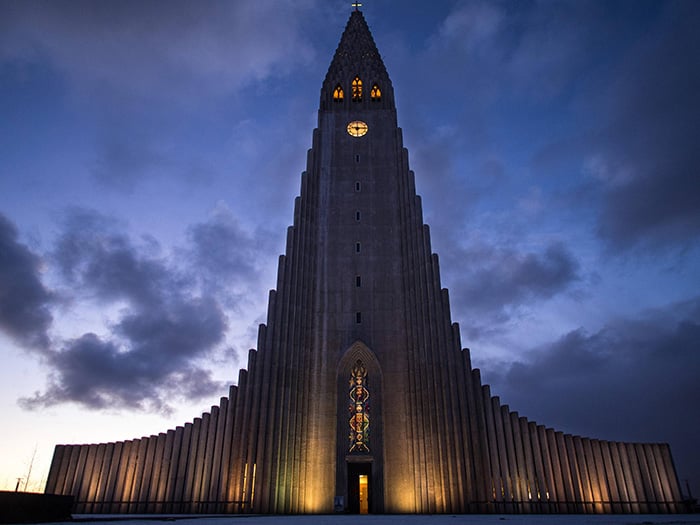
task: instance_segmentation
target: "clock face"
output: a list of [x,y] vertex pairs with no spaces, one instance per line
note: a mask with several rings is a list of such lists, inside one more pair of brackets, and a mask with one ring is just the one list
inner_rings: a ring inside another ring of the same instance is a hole
[[368,126],[365,122],[361,121],[351,121],[347,126],[347,132],[352,136],[356,137],[360,137],[366,134],[368,130]]

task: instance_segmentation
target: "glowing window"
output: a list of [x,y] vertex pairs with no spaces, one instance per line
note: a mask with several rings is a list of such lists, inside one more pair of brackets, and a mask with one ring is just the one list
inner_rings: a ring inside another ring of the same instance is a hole
[[352,82],[351,87],[352,85],[352,101],[362,101],[362,95],[363,87],[361,79],[359,77],[355,77]]
[[350,429],[349,438],[349,452],[362,453],[369,453],[369,441],[370,421],[369,419],[370,407],[369,399],[370,395],[368,387],[367,375],[367,371],[361,360],[358,360],[352,368],[349,384],[349,402],[348,407],[350,415],[349,424]]
[[374,84],[370,92],[370,96],[372,101],[380,101],[381,99],[381,92],[377,84]]
[[344,98],[344,92],[340,85],[338,85],[335,89],[333,93],[333,100],[336,102],[342,102]]

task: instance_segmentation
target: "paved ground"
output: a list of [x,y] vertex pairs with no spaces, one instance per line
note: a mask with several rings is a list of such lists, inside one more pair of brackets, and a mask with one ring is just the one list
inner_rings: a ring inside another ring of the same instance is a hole
[[700,525],[700,514],[688,514],[684,515],[369,515],[361,516],[353,515],[257,516],[240,515],[214,516],[130,516],[126,518],[122,515],[101,516],[89,515],[76,515],[73,522],[67,522],[68,525],[78,522],[89,523],[103,523],[107,521],[114,521],[121,525],[154,525],[159,522],[177,522],[176,525],[536,525],[681,525]]

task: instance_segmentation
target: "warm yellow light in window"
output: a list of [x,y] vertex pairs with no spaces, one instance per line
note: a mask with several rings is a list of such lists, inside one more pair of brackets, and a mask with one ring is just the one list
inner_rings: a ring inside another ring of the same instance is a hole
[[363,88],[361,79],[359,77],[355,77],[352,82],[351,87],[352,85],[352,99],[356,101],[361,100],[362,96],[362,90]]
[[370,95],[371,99],[374,101],[379,101],[381,98],[381,91],[377,84],[374,84],[371,90]]
[[339,102],[343,100],[344,98],[344,94],[343,90],[339,84],[335,89],[333,93],[333,97],[334,101],[338,101]]

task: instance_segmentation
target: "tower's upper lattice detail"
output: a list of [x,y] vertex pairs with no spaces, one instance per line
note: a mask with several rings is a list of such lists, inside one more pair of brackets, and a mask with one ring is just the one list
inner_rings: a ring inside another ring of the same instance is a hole
[[[320,106],[321,110],[344,109],[359,104],[379,108],[394,108],[393,88],[384,64],[362,12],[355,10],[351,14],[325,78],[322,89]],[[361,84],[358,89],[358,80]]]

